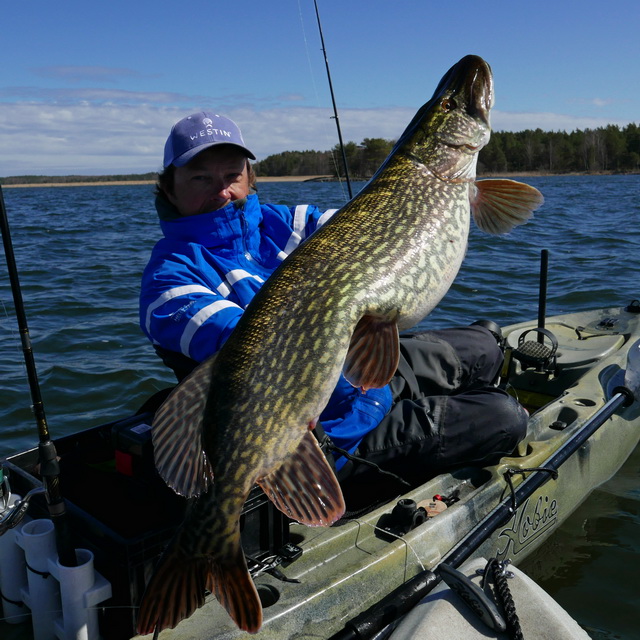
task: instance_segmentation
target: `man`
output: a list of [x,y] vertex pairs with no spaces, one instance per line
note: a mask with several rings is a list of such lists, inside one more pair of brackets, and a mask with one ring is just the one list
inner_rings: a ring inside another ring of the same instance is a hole
[[[156,204],[164,237],[156,245],[143,275],[140,304],[141,326],[164,361],[181,379],[199,362],[219,350],[232,331],[251,299],[281,261],[334,213],[306,205],[291,206],[261,204],[254,189],[254,179],[249,160],[256,158],[246,145],[235,122],[213,113],[199,112],[180,120],[172,129],[165,146],[164,170],[159,177]],[[319,420],[334,448],[339,480],[353,484],[379,477],[377,467],[415,485],[445,469],[469,463],[488,464],[511,452],[526,433],[527,414],[517,402],[494,385],[502,365],[502,353],[492,332],[478,324],[468,327],[423,333],[401,340],[401,358],[398,372],[388,386],[363,392],[354,388],[342,377]]]

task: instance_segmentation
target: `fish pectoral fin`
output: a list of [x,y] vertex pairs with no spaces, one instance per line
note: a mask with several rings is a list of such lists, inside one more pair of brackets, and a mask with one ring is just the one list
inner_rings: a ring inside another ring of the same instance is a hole
[[176,493],[188,497],[193,497],[205,492],[213,479],[213,470],[203,449],[203,423],[205,407],[210,390],[212,372],[213,356],[202,363],[174,389],[155,414],[152,427],[152,438],[156,468],[163,479]]
[[400,353],[398,328],[396,319],[391,320],[369,315],[365,315],[360,319],[353,333],[343,369],[344,377],[354,386],[364,390],[383,387],[391,380],[398,366]]
[[473,217],[477,225],[482,231],[496,235],[508,233],[515,227],[527,221],[532,215],[533,211],[540,207],[544,201],[542,194],[535,188],[520,182],[506,179],[489,179],[477,181],[470,186],[470,204]]
[[337,520],[344,514],[345,506],[341,488],[331,468],[314,435],[307,430],[295,452],[285,460],[280,466],[268,475],[257,480],[258,484],[277,508],[290,518],[309,526],[328,526]]

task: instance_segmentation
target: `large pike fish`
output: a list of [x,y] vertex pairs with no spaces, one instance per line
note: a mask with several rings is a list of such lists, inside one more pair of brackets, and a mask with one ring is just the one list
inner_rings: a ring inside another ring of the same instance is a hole
[[263,612],[241,548],[239,518],[246,498],[256,482],[283,513],[306,525],[330,525],[345,512],[340,486],[311,432],[342,372],[353,385],[363,389],[384,386],[395,372],[399,356],[399,330],[413,326],[436,306],[455,278],[466,250],[471,211],[478,226],[489,233],[501,234],[526,221],[543,198],[533,187],[507,180],[475,181],[478,154],[490,138],[489,113],[493,103],[493,81],[489,66],[480,57],[466,56],[446,73],[431,99],[419,111],[369,185],[285,260],[258,292],[220,352],[204,362],[172,392],[155,417],[153,432],[156,466],[167,483],[182,495],[199,497],[160,562],[143,598],[137,627],[143,633],[174,626],[203,603],[205,588],[213,592],[240,628],[250,632],[259,631]]

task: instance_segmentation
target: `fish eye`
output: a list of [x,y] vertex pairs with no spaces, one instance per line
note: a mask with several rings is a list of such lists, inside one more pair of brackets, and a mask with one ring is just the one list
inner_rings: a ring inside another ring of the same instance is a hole
[[448,112],[456,108],[456,103],[454,99],[450,98],[444,98],[441,102],[441,108],[446,112]]

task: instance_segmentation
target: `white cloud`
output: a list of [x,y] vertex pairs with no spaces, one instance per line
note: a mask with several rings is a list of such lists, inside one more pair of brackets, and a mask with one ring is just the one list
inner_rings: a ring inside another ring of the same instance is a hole
[[[32,174],[39,175],[141,173],[159,170],[166,137],[172,125],[180,118],[200,108],[197,103],[182,107],[164,107],[148,104],[121,104],[114,102],[94,103],[86,100],[81,103],[0,102],[0,176]],[[220,111],[233,118],[241,126],[246,141],[259,159],[287,150],[328,150],[337,144],[336,126],[330,109],[295,107],[285,107],[257,110],[247,107]],[[346,109],[339,114],[343,140],[360,142],[367,137],[397,138],[414,115],[414,110],[406,108]],[[494,111],[492,124],[496,130],[519,130],[540,128],[544,130],[570,130],[602,126],[612,123],[604,119],[578,118],[554,113],[513,113]]]
[[545,131],[565,131],[570,132],[578,129],[582,130],[591,128],[605,127],[610,124],[625,126],[629,122],[603,117],[575,116],[546,112],[533,113],[521,112],[506,112],[494,110],[492,114],[492,128],[497,131],[521,131],[527,129],[535,129],[539,128]]

